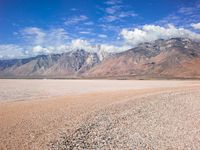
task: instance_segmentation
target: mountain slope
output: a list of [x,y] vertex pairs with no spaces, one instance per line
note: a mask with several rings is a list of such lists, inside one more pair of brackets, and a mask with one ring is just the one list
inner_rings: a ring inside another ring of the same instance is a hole
[[98,55],[95,53],[90,53],[83,50],[77,50],[77,51],[60,54],[44,55],[39,56],[31,58],[25,59],[19,60],[21,59],[15,60],[4,60],[0,61],[0,76],[3,77],[33,77],[37,78],[44,77],[50,77],[54,78],[59,77],[68,77],[77,76],[77,75],[86,71],[95,65],[100,62]]
[[200,44],[188,39],[174,38],[167,40],[158,40],[153,43],[142,43],[137,47],[121,53],[119,53],[110,58],[105,60],[100,64],[96,66],[89,71],[90,76],[96,77],[117,76],[129,76],[158,77],[177,78],[175,77],[186,78],[200,78]]
[[4,60],[0,60],[0,77],[3,78],[61,78],[80,77],[84,78],[93,77],[97,78],[108,77],[120,77],[143,78],[200,78],[200,43],[193,41],[189,39],[177,38],[166,40],[158,40],[152,43],[141,43],[136,47],[132,49],[119,53],[113,54],[108,54],[104,52],[99,53],[93,52],[89,52],[82,50],[73,51],[61,54],[41,55],[36,57],[24,59]]

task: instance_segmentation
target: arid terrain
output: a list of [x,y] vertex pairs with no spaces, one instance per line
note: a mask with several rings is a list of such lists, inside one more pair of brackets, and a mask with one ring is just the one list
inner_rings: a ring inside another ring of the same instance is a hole
[[71,51],[65,53],[59,54],[39,55],[35,57],[20,59],[16,59],[0,60],[0,77],[5,79],[6,78],[24,78],[28,79],[37,78],[58,78],[62,79],[79,78],[119,78],[121,77],[127,79],[127,78],[136,79],[160,79],[200,79],[200,72],[199,68],[200,60],[200,42],[191,39],[185,38],[172,38],[165,40],[161,39],[151,42],[146,42],[138,44],[137,46],[131,49],[124,51],[116,53],[109,53],[105,51],[100,51],[96,52],[88,51],[83,49],[79,50]]
[[42,149],[51,149],[55,150],[60,149],[160,149],[200,149],[200,81],[196,80],[140,80],[46,80],[2,80],[0,82],[0,149],[7,149],[16,150],[31,149],[35,150]]

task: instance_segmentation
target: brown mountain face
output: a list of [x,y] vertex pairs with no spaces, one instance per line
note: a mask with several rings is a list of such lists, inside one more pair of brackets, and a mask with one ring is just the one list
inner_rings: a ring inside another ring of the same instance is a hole
[[98,53],[93,53],[82,50],[73,51],[61,54],[43,55],[31,58],[26,59],[4,60],[0,60],[0,77],[3,78],[59,78],[82,77],[86,78],[91,77],[95,78],[110,77],[119,77],[142,78],[200,78],[200,43],[193,41],[189,39],[177,38],[166,40],[158,40],[152,43],[141,43],[136,47],[132,49],[119,53],[106,55],[102,59],[102,55]]
[[166,40],[158,40],[153,43],[143,43],[134,48],[124,52],[119,53],[114,55],[110,58],[105,60],[101,63],[97,65],[87,72],[90,76],[97,77],[111,77],[115,76],[124,77],[131,77],[142,78],[140,77],[149,78],[200,78],[200,44],[191,40],[187,39],[177,38]]
[[4,60],[0,61],[0,77],[5,78],[63,78],[76,77],[88,70],[96,64],[100,62],[98,55],[95,53],[90,53],[83,50],[79,50],[75,51],[61,54],[43,55],[31,58],[25,59],[8,60]]

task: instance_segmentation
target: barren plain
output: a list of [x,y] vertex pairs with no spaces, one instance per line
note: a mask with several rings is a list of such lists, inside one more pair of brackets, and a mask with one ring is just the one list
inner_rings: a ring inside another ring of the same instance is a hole
[[0,149],[9,149],[13,150],[18,149],[22,150],[25,149],[51,149],[55,150],[60,149],[200,149],[200,81],[154,80],[143,81],[135,80],[0,80]]

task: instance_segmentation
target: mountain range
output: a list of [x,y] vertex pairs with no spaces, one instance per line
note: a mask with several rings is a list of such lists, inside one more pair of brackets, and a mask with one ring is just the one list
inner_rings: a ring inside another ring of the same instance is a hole
[[200,43],[196,41],[190,39],[184,38],[174,38],[166,40],[160,39],[153,42],[148,43],[148,42],[139,44],[138,46],[123,52],[116,53],[96,52],[89,52],[86,50],[80,50],[72,51],[60,54],[40,55],[35,57],[20,59],[0,60],[0,78],[119,78],[123,79],[130,78],[144,79],[151,78],[200,78]]

